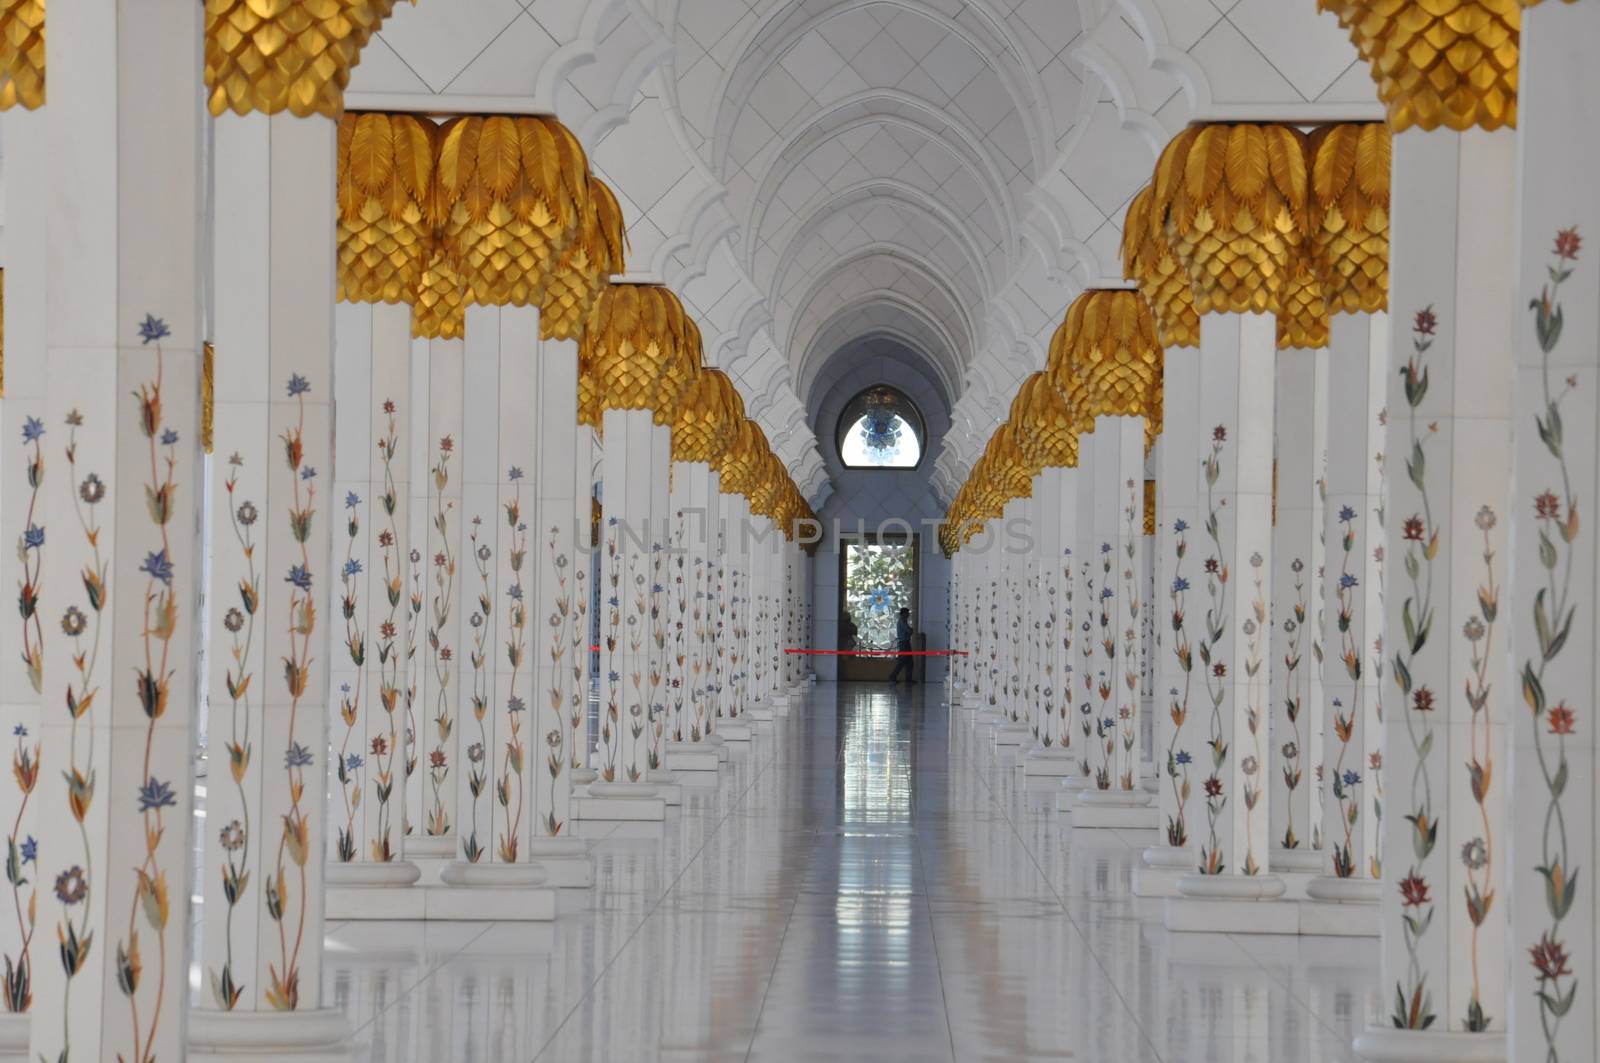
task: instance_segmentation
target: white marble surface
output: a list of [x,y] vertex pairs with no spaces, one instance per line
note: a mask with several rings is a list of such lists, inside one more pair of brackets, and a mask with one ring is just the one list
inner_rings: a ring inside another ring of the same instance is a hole
[[951,725],[939,688],[819,685],[785,722],[761,726],[752,745],[735,749],[717,790],[690,790],[662,824],[619,824],[595,844],[596,887],[563,891],[555,923],[335,923],[327,935],[325,991],[356,1029],[357,1059],[374,1063],[605,1060],[952,1060],[1073,1059],[1097,1063],[1172,1063],[1206,1060],[1325,1063],[1353,1060],[1349,1038],[1364,1026],[1377,988],[1377,949],[1372,941],[1170,934],[1161,927],[1161,902],[1134,899],[1130,876],[1153,832],[1093,831],[1075,835],[1053,807],[1056,786],[1024,785],[1022,772],[1002,768],[962,714]]

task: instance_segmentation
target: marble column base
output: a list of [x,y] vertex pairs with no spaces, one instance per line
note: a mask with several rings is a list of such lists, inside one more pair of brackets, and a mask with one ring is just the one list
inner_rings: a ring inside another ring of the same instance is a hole
[[1160,824],[1160,809],[1150,802],[1150,795],[1140,790],[1085,790],[1080,792],[1071,810],[1071,821],[1074,829],[1157,829]]
[[[336,887],[329,884],[325,891],[325,919],[329,921],[358,920],[491,921],[549,921],[555,919],[557,890],[543,885],[521,886],[497,885],[431,885],[403,889],[365,886]],[[538,865],[481,865],[488,867],[520,868]]]
[[1303,933],[1317,933],[1341,936],[1379,937],[1379,922],[1382,881],[1365,878],[1342,878],[1318,875],[1311,878],[1305,885],[1306,900],[1301,903]]
[[1304,873],[1316,875],[1322,872],[1324,865],[1324,855],[1322,851],[1308,848],[1292,849],[1274,848],[1271,852],[1269,866],[1275,871]]
[[547,874],[546,885],[559,888],[588,888],[594,885],[594,864],[587,844],[584,840],[569,836],[536,837],[527,844],[528,857],[543,866]]
[[453,836],[414,835],[404,837],[402,844],[402,854],[405,859],[438,860],[454,858],[457,843]]
[[325,866],[325,880],[328,887],[374,887],[405,888],[415,885],[421,877],[421,869],[413,862],[402,859],[384,863],[376,862],[327,862]]
[[597,770],[590,768],[582,768],[573,770],[572,776],[573,786],[587,786],[598,780],[599,776]]
[[702,772],[716,772],[720,762],[718,749],[704,742],[673,742],[668,745],[665,754],[665,761],[669,771]]
[[1169,931],[1180,932],[1298,934],[1300,930],[1298,906],[1282,899],[1287,885],[1274,875],[1207,875],[1191,872],[1179,877],[1177,884],[1179,896],[1166,899],[1164,911],[1164,924]]
[[717,732],[726,742],[739,743],[747,743],[751,741],[753,736],[753,730],[750,722],[742,716],[736,719],[730,719],[719,722]]
[[[661,797],[669,807],[682,806],[682,788],[675,780],[670,769],[664,768],[648,770],[646,777],[647,784],[655,787],[657,795]],[[594,795],[591,786],[591,796],[602,796]]]
[[1451,1032],[1409,1031],[1370,1026],[1353,1040],[1353,1049],[1358,1056],[1369,1063],[1506,1063],[1509,1055],[1504,1032],[1475,1034]]
[[751,720],[757,723],[769,722],[774,719],[774,713],[770,703],[758,702],[749,707],[746,714]]
[[1021,746],[1030,741],[1032,737],[1030,729],[1023,723],[1012,721],[1008,718],[996,727],[993,733],[993,741],[998,746]]
[[[654,787],[646,787],[650,791],[647,795],[633,796],[614,794],[610,796],[597,795],[574,798],[572,815],[575,819],[586,822],[606,821],[617,822],[659,822],[665,819],[666,802],[662,797],[656,796]],[[618,785],[595,783],[594,787]]]
[[1371,905],[1380,904],[1383,884],[1382,880],[1366,878],[1341,878],[1334,876],[1317,875],[1308,881],[1305,892],[1309,898],[1320,902]]
[[543,885],[549,876],[541,864],[534,862],[500,863],[481,862],[477,863],[454,859],[441,870],[440,878],[445,886],[478,889],[519,889]]
[[293,1060],[297,1063],[343,1063],[353,1058],[347,1042],[353,1033],[342,1009],[323,1008],[288,1011],[223,1011],[196,1007],[189,1012],[187,1058],[192,1061],[223,1061],[227,1062]]
[[7,1063],[14,1061],[18,1063],[27,1059],[30,1047],[31,1015],[24,1013],[0,1012],[0,1061]]

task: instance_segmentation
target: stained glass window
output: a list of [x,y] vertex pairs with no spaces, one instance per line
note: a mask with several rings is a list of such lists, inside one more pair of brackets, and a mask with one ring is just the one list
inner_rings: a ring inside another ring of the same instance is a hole
[[841,460],[847,468],[915,468],[922,457],[922,420],[915,406],[903,395],[894,389],[880,385],[863,391],[846,405],[839,422],[837,443]]
[[914,609],[915,573],[914,542],[849,541],[845,543],[845,607],[856,629],[856,649],[883,650],[896,648],[896,620],[901,607]]

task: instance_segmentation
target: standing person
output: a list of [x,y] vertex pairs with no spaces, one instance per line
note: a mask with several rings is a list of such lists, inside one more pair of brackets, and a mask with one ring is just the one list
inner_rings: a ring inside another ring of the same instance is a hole
[[897,648],[900,652],[898,659],[889,676],[889,683],[893,685],[904,668],[908,686],[915,683],[912,665],[913,659],[910,654],[912,646],[913,629],[910,619],[909,608],[902,607],[897,618],[896,633]]
[[839,649],[847,651],[851,651],[857,649],[858,639],[858,628],[848,610],[843,616],[840,630]]

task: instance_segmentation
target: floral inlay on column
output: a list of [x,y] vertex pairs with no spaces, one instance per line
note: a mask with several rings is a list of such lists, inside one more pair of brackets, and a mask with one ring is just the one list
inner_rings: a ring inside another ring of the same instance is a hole
[[481,516],[473,516],[468,546],[479,580],[477,607],[469,618],[473,643],[469,656],[473,684],[470,703],[477,734],[467,749],[467,781],[471,807],[469,811],[469,830],[462,840],[462,854],[468,862],[477,863],[486,849],[478,840],[480,804],[488,781],[488,730],[486,724],[489,703],[490,679],[488,655],[488,621],[492,612],[494,596],[491,574],[493,551],[480,537],[483,522]]
[[1102,790],[1111,789],[1116,754],[1117,726],[1113,701],[1116,663],[1116,639],[1111,627],[1111,609],[1109,604],[1115,593],[1111,586],[1113,561],[1111,542],[1101,542],[1100,548],[1102,579],[1098,596],[1097,624],[1099,631],[1099,646],[1106,659],[1102,667],[1096,674],[1094,690],[1099,699],[1099,709],[1095,725],[1095,734],[1099,742],[1100,765],[1095,768],[1096,787]]
[[666,552],[662,543],[656,540],[650,546],[651,568],[649,600],[650,644],[648,672],[648,690],[645,702],[649,732],[646,756],[648,770],[664,768],[663,751],[667,712],[663,694],[666,678],[668,619],[668,597],[664,586],[665,576]]
[[1213,428],[1211,449],[1204,462],[1207,513],[1205,529],[1214,552],[1203,563],[1209,604],[1205,621],[1205,633],[1198,646],[1208,698],[1211,702],[1209,747],[1211,756],[1211,773],[1204,781],[1208,827],[1208,841],[1200,850],[1199,872],[1217,876],[1227,869],[1217,828],[1227,800],[1222,780],[1223,770],[1227,762],[1229,747],[1224,738],[1221,708],[1227,694],[1227,666],[1223,660],[1213,660],[1218,646],[1227,631],[1228,619],[1224,610],[1226,587],[1230,575],[1227,564],[1222,560],[1221,513],[1227,499],[1216,499],[1215,489],[1221,470],[1221,456],[1227,440],[1226,426],[1219,425]]
[[[419,766],[420,752],[415,704],[418,687],[419,667],[416,663],[417,637],[422,627],[421,619],[424,601],[423,584],[422,549],[414,547],[409,551],[409,591],[407,604],[409,612],[406,628],[406,681],[405,698],[406,722],[403,747],[404,767],[404,786],[409,787],[409,782]],[[411,835],[416,828],[411,819],[412,809],[409,801],[405,809],[404,834]]]
[[444,795],[450,771],[448,749],[454,725],[450,696],[450,681],[455,671],[453,648],[442,641],[453,610],[455,594],[456,559],[451,545],[450,516],[455,504],[443,497],[450,478],[449,464],[454,448],[453,437],[445,436],[440,439],[432,472],[436,501],[433,524],[439,536],[440,548],[433,557],[434,591],[430,604],[429,644],[436,691],[434,698],[432,721],[435,744],[428,752],[428,807],[425,829],[429,837],[449,834],[451,823]]
[[[293,488],[287,518],[293,540],[300,545],[301,563],[291,566],[285,580],[292,588],[289,599],[289,655],[284,662],[284,675],[290,702],[285,769],[288,780],[289,807],[283,818],[283,829],[276,855],[274,871],[266,886],[267,915],[279,925],[279,962],[268,964],[269,985],[264,998],[277,1010],[295,1010],[299,1004],[299,958],[306,931],[306,862],[313,852],[309,817],[300,805],[305,793],[305,769],[315,763],[315,753],[296,738],[299,704],[309,686],[312,662],[310,651],[317,620],[312,594],[313,573],[308,545],[316,509],[316,468],[304,463],[304,396],[311,391],[311,383],[297,374],[290,377],[287,394],[299,403],[297,424],[282,436]],[[288,867],[291,863],[295,866],[296,885],[288,887]],[[294,913],[292,935],[285,921],[291,908]]]
[[1137,726],[1133,707],[1139,703],[1143,656],[1138,651],[1141,626],[1141,605],[1138,586],[1139,577],[1134,570],[1138,537],[1142,532],[1143,510],[1143,484],[1130,479],[1124,484],[1129,496],[1124,507],[1124,568],[1122,572],[1123,599],[1128,626],[1123,631],[1123,680],[1129,703],[1118,708],[1121,748],[1118,755],[1126,761],[1124,769],[1118,772],[1118,787],[1126,791],[1135,789]]
[[1430,305],[1414,314],[1412,354],[1400,371],[1407,403],[1409,452],[1405,463],[1409,480],[1420,494],[1422,510],[1404,519],[1403,536],[1407,546],[1403,565],[1407,581],[1403,615],[1403,642],[1393,657],[1395,679],[1401,693],[1406,732],[1416,758],[1409,789],[1406,821],[1412,825],[1412,860],[1399,885],[1403,907],[1402,923],[1408,964],[1404,982],[1397,985],[1392,1022],[1397,1029],[1421,1030],[1429,1028],[1436,1018],[1420,957],[1420,943],[1430,933],[1435,906],[1429,883],[1420,869],[1436,845],[1440,823],[1433,813],[1434,797],[1430,765],[1434,743],[1435,694],[1421,676],[1413,675],[1412,666],[1427,642],[1433,621],[1433,562],[1438,553],[1440,532],[1431,511],[1425,449],[1434,427],[1418,425],[1417,410],[1426,395],[1429,380],[1425,357],[1438,323]]
[[[1354,706],[1346,707],[1340,698],[1333,698],[1332,728],[1339,745],[1332,787],[1339,809],[1343,841],[1334,840],[1332,862],[1335,875],[1341,878],[1353,877],[1356,873],[1353,855],[1353,836],[1360,819],[1362,777],[1357,765],[1349,765],[1347,761],[1356,722]],[[1340,659],[1351,681],[1359,685],[1363,671],[1362,647],[1357,644],[1351,630],[1359,579],[1352,571],[1356,537],[1353,525],[1357,514],[1351,506],[1343,506],[1337,519],[1343,527],[1341,535],[1341,568],[1336,591],[1338,610],[1336,621],[1341,640]]]
[[[623,560],[617,530],[618,522],[615,516],[606,519],[605,553],[606,617],[603,640],[607,654],[613,655],[618,651],[623,627],[621,597]],[[602,680],[605,685],[604,708],[600,723],[600,740],[601,762],[598,777],[607,782],[617,781],[621,733],[621,674],[614,668],[609,668]]]
[[[176,563],[167,528],[177,509],[176,456],[179,434],[164,423],[163,398],[164,354],[160,340],[172,334],[163,321],[148,315],[139,330],[142,344],[156,343],[155,379],[141,383],[134,397],[138,405],[140,426],[148,447],[149,477],[144,485],[148,516],[159,531],[159,548],[148,552],[139,570],[145,577],[141,642],[144,660],[133,669],[136,693],[147,722],[141,786],[136,795],[144,826],[144,854],[136,869],[137,883],[130,912],[128,936],[116,945],[118,985],[132,1008],[134,1044],[131,1059],[150,1063],[165,1001],[169,906],[167,868],[160,848],[165,832],[163,809],[178,804],[171,781],[158,779],[151,773],[155,727],[168,708],[171,676],[170,653],[180,608],[172,586]],[[142,968],[138,925],[141,918],[151,928],[160,957],[154,1002],[146,1012],[138,995]],[[87,870],[74,881],[71,869],[56,881],[57,898],[69,907],[88,898]],[[71,973],[81,967],[91,943],[86,935],[73,951]],[[84,782],[86,798],[93,793],[93,772]],[[62,961],[69,962],[69,949],[63,940]]]
[[[37,862],[37,840],[22,833],[26,811],[39,777],[40,748],[37,742],[29,746],[27,728],[19,722],[14,729],[13,777],[22,796],[7,837],[6,878],[12,889],[19,936],[17,954],[5,956],[5,1008],[12,1012],[28,1012],[32,1001],[31,943],[33,935],[36,886],[28,877],[26,866]],[[34,694],[42,694],[43,630],[40,611],[41,571],[45,529],[37,523],[39,495],[44,479],[42,440],[46,428],[38,418],[26,416],[22,433],[29,495],[18,543],[21,576],[17,599],[22,632],[21,653]],[[87,621],[81,610],[70,606],[62,621],[65,633],[81,632]],[[103,498],[104,487],[96,477],[85,481],[79,498],[86,501],[91,493]]]
[[527,526],[521,515],[521,467],[511,466],[506,476],[514,486],[513,498],[504,505],[509,540],[507,558],[513,579],[507,589],[505,653],[511,672],[507,687],[509,691],[504,707],[504,747],[500,777],[496,785],[496,800],[501,809],[502,830],[497,835],[497,857],[501,862],[516,863],[522,831],[526,745],[522,732],[527,705],[517,693],[521,671],[527,657],[527,610],[522,575],[527,556]]
[[685,513],[679,508],[674,511],[671,604],[672,618],[670,628],[673,646],[671,654],[675,666],[667,684],[670,701],[670,737],[673,742],[685,742],[685,707],[690,698],[698,671],[698,660],[691,666],[690,644],[693,633],[690,614],[691,594],[686,576],[688,553],[685,537]]
[[[371,736],[368,754],[373,765],[368,775],[378,808],[371,845],[371,860],[391,863],[398,855],[391,804],[396,785],[395,758],[403,753],[401,735],[396,718],[402,694],[403,670],[398,638],[400,625],[407,622],[402,614],[404,582],[397,541],[398,493],[392,465],[398,449],[395,402],[387,399],[381,406],[387,419],[385,431],[376,444],[383,467],[383,493],[380,499],[384,522],[377,539],[388,611],[380,625],[377,645],[379,702],[384,714],[382,728]],[[407,689],[405,696],[408,713],[412,694]],[[414,642],[414,634],[408,631],[408,638]]]
[[[63,631],[74,640],[73,678],[64,694],[64,707],[72,721],[70,746],[64,778],[68,806],[79,828],[82,863],[71,865],[54,883],[54,895],[70,913],[56,925],[59,954],[67,979],[63,1005],[64,1055],[69,1051],[72,1020],[71,981],[83,969],[93,940],[88,925],[93,853],[85,824],[94,796],[92,740],[79,741],[79,733],[93,734],[91,711],[99,689],[91,685],[99,655],[108,596],[108,566],[100,550],[100,524],[95,507],[109,496],[105,484],[93,470],[84,475],[74,503],[85,548],[82,573],[83,607],[69,605],[62,618]],[[76,430],[84,421],[75,409],[67,415],[68,441],[65,451],[69,481],[79,482]],[[34,421],[35,438],[45,430]],[[79,909],[76,923],[69,916],[73,908]]]
[[[1577,557],[1580,526],[1572,473],[1563,446],[1562,402],[1578,387],[1576,374],[1559,381],[1549,362],[1561,339],[1563,316],[1558,289],[1575,271],[1582,240],[1576,228],[1558,231],[1546,284],[1532,306],[1536,337],[1541,353],[1543,413],[1535,417],[1538,434],[1548,454],[1550,483],[1532,500],[1538,523],[1538,558],[1544,574],[1531,611],[1540,656],[1522,661],[1521,680],[1523,698],[1531,712],[1534,751],[1539,765],[1544,810],[1536,871],[1545,883],[1543,902],[1547,924],[1528,956],[1535,973],[1542,1031],[1551,1063],[1561,1059],[1557,1043],[1562,1025],[1578,996],[1580,981],[1563,929],[1577,899],[1580,868],[1574,866],[1568,834],[1569,808],[1565,801],[1570,769],[1568,746],[1576,731],[1576,712],[1567,699],[1545,688],[1547,667],[1564,651],[1577,609],[1573,589],[1573,570]],[[1573,699],[1582,702],[1583,692],[1577,691]],[[1580,824],[1588,810],[1578,810]]]
[[[572,635],[573,631],[581,629],[580,612],[575,608],[574,593],[569,584],[571,566],[568,554],[560,550],[561,534],[559,527],[553,525],[547,534],[546,549],[557,584],[553,611],[546,621],[549,633],[548,653],[553,667],[552,674],[553,682],[546,692],[547,704],[561,725],[551,729],[544,738],[547,747],[544,776],[550,791],[548,810],[541,825],[545,836],[556,837],[565,824],[556,814],[557,787],[565,769],[579,767],[576,750],[569,756],[567,748],[569,737],[576,743],[577,723],[566,722],[569,706],[568,681],[562,677],[570,675],[571,684],[581,691],[581,662],[587,659]],[[573,700],[581,703],[582,699],[573,694]],[[567,662],[569,655],[573,662],[569,667]]]
[[1241,627],[1246,639],[1246,664],[1247,686],[1245,721],[1251,744],[1250,750],[1241,758],[1242,796],[1246,809],[1246,829],[1247,845],[1243,869],[1246,875],[1257,875],[1261,869],[1249,840],[1256,836],[1249,825],[1253,821],[1264,789],[1260,779],[1262,751],[1262,725],[1266,715],[1268,686],[1266,673],[1261,670],[1265,660],[1263,650],[1268,628],[1268,607],[1262,579],[1263,557],[1258,551],[1248,559],[1253,572],[1253,595],[1250,603],[1252,614]]
[[363,500],[353,491],[348,491],[345,500],[347,542],[344,561],[340,571],[341,592],[340,605],[345,624],[345,648],[356,671],[354,686],[347,682],[340,685],[340,717],[345,727],[335,765],[335,772],[345,817],[345,824],[337,830],[336,854],[341,862],[355,861],[358,850],[356,825],[364,789],[362,746],[364,732],[362,706],[366,652],[366,636],[358,619],[363,566],[356,554],[360,524],[359,509]]
[[1071,546],[1063,548],[1063,559],[1061,563],[1061,583],[1063,594],[1063,605],[1058,637],[1061,645],[1063,668],[1058,684],[1059,700],[1057,710],[1059,718],[1058,729],[1062,748],[1070,750],[1072,746],[1071,713],[1073,697],[1074,664],[1072,656],[1075,643],[1074,604],[1075,590],[1073,568],[1073,553]]
[[1192,761],[1192,755],[1179,745],[1189,710],[1193,665],[1193,653],[1188,632],[1185,608],[1186,596],[1192,587],[1182,570],[1187,551],[1188,523],[1180,518],[1173,525],[1175,536],[1173,578],[1169,591],[1174,655],[1183,674],[1183,687],[1169,690],[1169,715],[1174,727],[1166,752],[1166,774],[1175,799],[1175,814],[1168,816],[1165,829],[1167,844],[1172,847],[1185,847],[1188,842],[1186,812],[1191,790],[1189,767]]
[[[1304,706],[1295,677],[1302,663],[1303,641],[1308,611],[1303,574],[1305,563],[1297,556],[1290,565],[1294,580],[1294,603],[1291,616],[1283,620],[1283,627],[1290,637],[1288,650],[1282,663],[1288,677],[1285,687],[1285,718],[1292,728],[1292,734],[1286,738],[1280,749],[1282,756],[1281,772],[1287,792],[1292,795],[1303,782],[1302,754],[1309,746],[1309,738],[1301,728],[1300,719]],[[1288,815],[1281,843],[1285,849],[1294,850],[1300,846],[1301,840],[1295,831],[1294,802],[1286,801]]]
[[250,888],[251,819],[249,793],[244,785],[254,753],[253,731],[255,723],[249,694],[255,674],[248,670],[256,635],[255,622],[260,600],[260,574],[255,563],[255,527],[260,511],[250,499],[235,502],[244,461],[237,453],[229,458],[230,469],[225,484],[234,539],[244,563],[245,574],[237,586],[238,602],[225,610],[223,626],[230,636],[230,661],[224,676],[230,703],[229,738],[225,746],[240,816],[220,828],[219,839],[226,862],[218,869],[228,910],[225,924],[224,963],[220,970],[209,971],[210,988],[219,1009],[232,1010],[242,998],[246,988],[234,970],[233,916]]
[[1094,634],[1094,614],[1098,601],[1095,594],[1095,584],[1091,560],[1085,559],[1080,563],[1081,581],[1085,591],[1086,615],[1080,625],[1079,654],[1082,660],[1080,671],[1083,691],[1083,700],[1079,705],[1081,732],[1084,738],[1082,754],[1079,764],[1081,773],[1087,778],[1090,774],[1091,739],[1097,727],[1093,701],[1096,686],[1093,662],[1096,645]]

